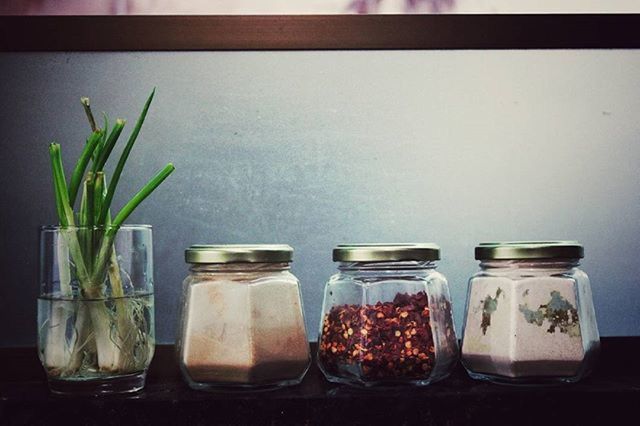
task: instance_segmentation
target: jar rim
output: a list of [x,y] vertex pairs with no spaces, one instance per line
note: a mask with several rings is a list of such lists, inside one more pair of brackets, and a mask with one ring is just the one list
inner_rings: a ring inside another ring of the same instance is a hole
[[152,229],[152,226],[147,224],[123,224],[116,227],[112,225],[86,226],[69,225],[65,226],[61,225],[43,225],[39,226],[39,230],[43,232],[52,232],[64,230],[103,230],[115,228],[119,230]]
[[221,244],[217,245],[209,244],[194,244],[185,250],[185,263],[196,264],[221,263],[287,263],[292,261],[293,249],[291,246],[284,244]]
[[516,241],[494,242],[484,242],[475,247],[475,260],[509,260],[532,259],[576,259],[584,257],[584,249],[582,245],[576,241]]
[[356,244],[341,244],[336,246],[333,250],[333,261],[340,262],[377,262],[400,261],[431,261],[440,260],[440,247],[433,243],[360,243]]

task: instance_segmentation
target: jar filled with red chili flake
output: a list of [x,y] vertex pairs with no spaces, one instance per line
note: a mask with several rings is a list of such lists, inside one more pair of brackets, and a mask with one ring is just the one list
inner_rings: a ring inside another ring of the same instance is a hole
[[457,361],[458,347],[454,329],[448,285],[445,276],[436,271],[436,263],[440,258],[440,248],[434,244],[352,244],[337,246],[333,251],[333,260],[337,262],[339,271],[326,284],[318,345],[318,365],[329,381],[361,386],[393,385],[398,384],[427,385],[447,377]]

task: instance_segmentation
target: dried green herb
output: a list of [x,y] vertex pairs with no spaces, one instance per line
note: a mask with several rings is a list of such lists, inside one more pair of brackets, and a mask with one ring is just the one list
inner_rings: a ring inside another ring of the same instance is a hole
[[538,309],[534,310],[529,309],[528,304],[520,304],[519,309],[528,323],[542,326],[545,319],[550,323],[547,333],[554,333],[557,329],[562,333],[568,334],[572,337],[576,337],[580,336],[579,319],[577,309],[569,302],[557,291],[552,291],[550,301],[546,304],[540,305]]
[[503,292],[501,288],[498,288],[494,297],[487,295],[482,303],[482,316],[481,327],[484,335],[486,335],[487,328],[491,325],[491,317],[493,313],[497,310],[498,302],[498,298]]

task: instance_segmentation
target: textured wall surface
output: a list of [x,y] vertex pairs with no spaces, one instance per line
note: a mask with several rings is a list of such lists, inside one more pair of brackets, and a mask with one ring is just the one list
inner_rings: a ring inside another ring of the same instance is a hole
[[590,274],[600,330],[603,335],[640,335],[640,261],[640,51],[496,51],[97,53],[0,54],[0,242],[1,285],[0,346],[32,345],[36,338],[37,254],[37,225],[56,222],[46,144],[54,139],[62,144],[68,168],[78,154],[88,130],[78,98],[89,95],[96,110],[129,119],[127,135],[150,89],[157,86],[157,95],[139,141],[133,151],[114,204],[117,208],[164,163],[174,161],[177,170],[129,221],[154,225],[157,335],[160,342],[173,342],[181,282],[187,270],[183,260],[183,248],[193,243],[289,243],[296,249],[293,270],[301,278],[309,336],[316,338],[324,282],[334,270],[330,248],[341,242],[433,241],[441,245],[444,257],[438,269],[449,277],[458,330],[462,322],[467,279],[477,268],[472,249],[478,241],[516,239],[577,239],[586,246],[585,270]]

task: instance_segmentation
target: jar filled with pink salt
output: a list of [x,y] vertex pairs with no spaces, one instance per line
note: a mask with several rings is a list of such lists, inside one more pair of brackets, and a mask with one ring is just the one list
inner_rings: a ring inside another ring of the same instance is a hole
[[185,251],[185,261],[191,265],[189,274],[183,283],[183,300],[177,346],[180,368],[188,384],[195,389],[278,387],[298,384],[310,366],[310,354],[303,314],[299,281],[290,271],[293,249],[287,245],[194,245]]

